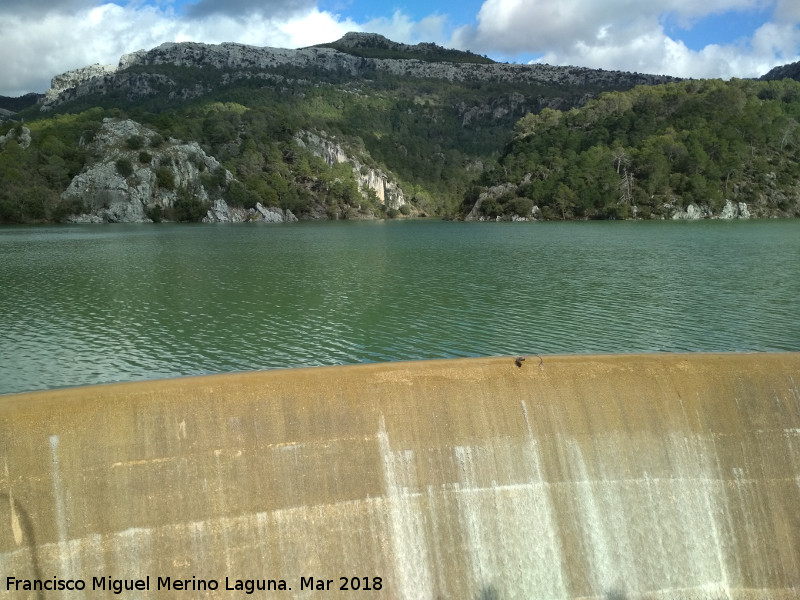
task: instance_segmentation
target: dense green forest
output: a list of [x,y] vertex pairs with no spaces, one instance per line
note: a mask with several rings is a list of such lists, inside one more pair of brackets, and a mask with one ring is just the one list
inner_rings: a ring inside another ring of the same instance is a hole
[[[196,142],[235,177],[229,182],[222,171],[202,174],[202,186],[219,192],[232,207],[277,206],[306,217],[357,218],[365,216],[398,216],[368,194],[365,198],[348,163],[331,166],[295,140],[300,131],[316,132],[333,139],[364,167],[386,170],[401,185],[408,203],[402,214],[495,218],[530,217],[556,219],[665,217],[692,204],[716,216],[728,200],[747,203],[754,216],[798,216],[800,165],[800,84],[796,81],[707,80],[689,81],[611,92],[567,85],[474,80],[462,83],[375,73],[355,78],[342,73],[283,67],[269,73],[158,65],[130,67],[122,76],[145,78],[151,92],[133,97],[126,88],[78,98],[44,114],[32,105],[0,125],[4,142],[0,153],[0,223],[57,221],[86,208],[79,199],[61,197],[73,177],[103,159],[92,144],[106,118],[131,119],[155,132],[151,139],[130,141],[127,150],[137,150],[138,165],[151,165],[163,186],[170,182],[152,155],[169,139]],[[189,218],[202,218],[204,206],[192,206]],[[481,58],[461,52],[463,59]]]
[[[229,184],[223,171],[203,173],[201,183],[209,190],[224,187],[225,200],[234,206],[253,207],[257,202],[302,213],[310,204],[311,194],[315,193],[331,205],[364,203],[350,170],[344,165],[330,167],[318,157],[298,147],[294,139],[289,117],[256,107],[251,110],[237,103],[204,102],[180,111],[167,110],[158,114],[140,110],[128,111],[98,107],[26,122],[32,137],[30,147],[24,148],[14,139],[7,142],[0,156],[0,222],[60,221],[68,214],[84,208],[78,203],[61,201],[60,196],[71,180],[87,166],[103,158],[92,151],[91,141],[100,130],[105,118],[133,118],[158,132],[149,139],[131,139],[127,141],[128,150],[138,150],[138,163],[150,163],[153,155],[169,138],[200,141],[209,154],[214,156],[238,178]],[[128,159],[120,159],[116,163],[119,173],[130,177],[133,167]],[[194,220],[202,218],[207,207],[195,207],[188,214]],[[160,185],[170,172],[154,165]],[[17,123],[11,130],[21,134],[22,125]]]
[[38,100],[42,98],[42,94],[30,93],[19,97],[12,97],[0,96],[0,108],[9,111],[16,112],[32,106],[36,104]]
[[[343,164],[333,168],[296,144],[294,137],[299,130],[324,131],[345,147],[364,164],[389,170],[403,188],[414,214],[435,215],[454,214],[476,172],[497,158],[515,123],[531,107],[518,101],[520,87],[507,83],[474,82],[464,85],[433,79],[422,80],[386,75],[352,81],[336,74],[289,69],[265,79],[257,75],[225,86],[219,83],[231,74],[210,67],[198,68],[159,65],[133,68],[128,71],[162,75],[175,83],[154,94],[131,101],[123,91],[74,100],[43,116],[35,106],[20,113],[33,138],[30,147],[24,150],[14,141],[8,142],[0,153],[0,222],[25,222],[63,218],[65,207],[59,205],[59,197],[73,176],[102,157],[93,155],[87,144],[100,129],[104,117],[130,118],[155,130],[162,137],[198,142],[208,154],[217,158],[237,179],[225,198],[234,205],[251,206],[259,201],[266,206],[281,206],[303,216],[321,201],[333,214],[343,207],[363,204],[352,175]],[[522,91],[541,102],[557,95],[576,102],[581,91],[528,85]],[[204,87],[202,96],[186,101],[169,92],[176,87]],[[8,121],[0,127],[0,136],[22,125]]]
[[727,200],[747,203],[756,216],[800,216],[800,82],[787,79],[779,81],[703,80],[638,87],[628,91],[604,93],[581,108],[564,111],[546,109],[526,116],[516,124],[514,134],[497,166],[481,175],[462,203],[462,211],[467,214],[484,192],[477,214],[486,218],[529,215],[536,205],[545,219],[662,217],[695,203],[706,214],[718,215]]

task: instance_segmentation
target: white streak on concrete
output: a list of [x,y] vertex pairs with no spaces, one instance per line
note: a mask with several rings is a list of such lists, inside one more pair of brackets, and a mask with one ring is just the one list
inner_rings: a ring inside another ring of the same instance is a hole
[[420,494],[408,494],[408,486],[415,487],[416,479],[413,473],[413,451],[394,452],[391,448],[383,416],[381,416],[378,437],[383,466],[389,510],[391,538],[394,560],[396,585],[403,586],[399,590],[401,597],[410,600],[433,599],[433,585],[430,570],[431,563],[424,530],[423,513],[419,508],[417,498]]
[[22,531],[18,515],[17,514],[13,497],[11,482],[7,461],[4,464],[6,478],[8,482],[8,492],[10,509],[11,525],[12,534],[16,545],[18,546],[22,544],[23,538]]
[[53,435],[49,437],[53,469],[53,490],[56,509],[57,527],[59,536],[59,540],[63,545],[67,540],[67,536],[66,513],[64,503],[63,492],[60,477],[60,471],[58,454],[59,436]]

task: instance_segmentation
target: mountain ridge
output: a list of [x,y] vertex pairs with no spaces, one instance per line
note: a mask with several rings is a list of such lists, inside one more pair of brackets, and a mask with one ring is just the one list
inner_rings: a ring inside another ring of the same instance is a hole
[[[42,102],[0,123],[0,222],[143,219],[196,220],[279,220],[290,215],[303,219],[359,219],[425,215],[490,219],[615,218],[669,218],[673,216],[777,216],[794,214],[797,201],[792,158],[800,146],[797,82],[682,80],[673,77],[574,67],[496,63],[483,57],[430,44],[402,45],[377,34],[350,33],[334,43],[294,50],[237,44],[169,43],[123,55],[117,65],[91,65],[56,76]],[[99,145],[91,141],[115,129],[146,132],[116,135],[114,145]],[[701,121],[686,118],[693,110],[701,111]],[[717,116],[728,118],[721,130]],[[646,149],[639,143],[653,135]],[[684,116],[675,120],[678,105]]]
[[[544,67],[544,77],[559,71],[618,74],[626,74],[642,78],[640,73],[625,71],[597,69],[573,66],[553,66],[541,63],[523,65],[498,62],[471,52],[445,48],[434,43],[424,42],[413,45],[393,41],[380,34],[365,32],[348,32],[339,40],[296,49],[287,49],[230,42],[211,44],[190,41],[184,42],[166,42],[150,49],[142,49],[122,55],[116,65],[87,65],[55,75],[51,81],[51,87],[44,93],[30,92],[18,97],[0,96],[0,109],[13,113],[34,104],[43,102],[45,106],[55,103],[62,93],[89,80],[115,74],[135,65],[158,63],[151,58],[154,53],[176,47],[211,49],[218,48],[260,50],[286,56],[290,53],[325,50],[332,50],[358,58],[412,60],[424,62],[449,62],[457,64],[469,63],[491,65],[501,65],[536,69]],[[758,78],[763,81],[791,78],[800,81],[800,62],[776,66]],[[684,78],[665,75],[643,74],[645,78],[658,78],[664,81],[679,81]],[[206,52],[202,51],[194,55],[203,62],[202,55]],[[636,84],[653,84],[649,81],[640,81]]]
[[[445,49],[433,44],[420,44],[413,46],[397,43],[377,34],[360,34],[351,32],[336,42],[297,49],[263,47],[234,43],[210,44],[195,42],[167,42],[149,50],[140,50],[122,55],[117,65],[91,65],[55,76],[42,104],[42,110],[49,110],[65,102],[116,88],[131,90],[134,94],[147,93],[148,86],[141,77],[126,77],[125,72],[161,65],[194,68],[210,67],[239,73],[276,72],[292,69],[304,69],[341,77],[359,78],[381,74],[393,76],[439,79],[460,83],[476,81],[554,85],[562,86],[629,87],[679,81],[676,77],[574,67],[560,67],[543,64],[523,65],[496,62],[461,51]],[[385,44],[394,57],[376,57],[349,53],[342,50],[379,49]],[[448,61],[448,57],[462,58],[457,62]],[[472,57],[475,61],[466,61],[465,57]],[[435,60],[424,57],[435,55]],[[162,79],[158,83],[169,83]]]
[[800,61],[777,66],[776,66],[767,73],[758,78],[763,81],[779,80],[781,79],[788,78],[800,81]]
[[415,58],[430,62],[444,62],[488,64],[497,63],[485,56],[476,55],[471,52],[445,48],[434,43],[424,42],[413,45],[395,42],[380,34],[361,32],[349,32],[337,41],[310,46],[314,48],[330,48],[356,56],[368,58]]

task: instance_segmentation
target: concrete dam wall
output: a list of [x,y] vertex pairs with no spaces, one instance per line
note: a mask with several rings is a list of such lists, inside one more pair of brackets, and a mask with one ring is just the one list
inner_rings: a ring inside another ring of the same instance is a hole
[[365,598],[471,600],[544,599],[787,599],[800,597],[800,353],[775,354],[591,356],[530,356],[517,367],[514,357],[350,366],[237,374],[61,390],[0,397],[0,598]]

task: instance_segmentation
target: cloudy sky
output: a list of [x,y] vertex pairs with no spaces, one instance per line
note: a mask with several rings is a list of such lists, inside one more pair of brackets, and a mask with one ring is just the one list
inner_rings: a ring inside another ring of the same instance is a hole
[[694,77],[755,77],[777,65],[800,60],[800,0],[441,0],[434,2],[419,0],[122,0],[110,4],[95,0],[0,0],[0,95],[15,96],[29,91],[44,92],[52,75],[90,64],[116,64],[122,54],[170,41],[237,42],[256,45],[295,48],[335,40],[348,31],[376,31],[396,41],[411,43],[430,41],[512,62],[544,62]]

